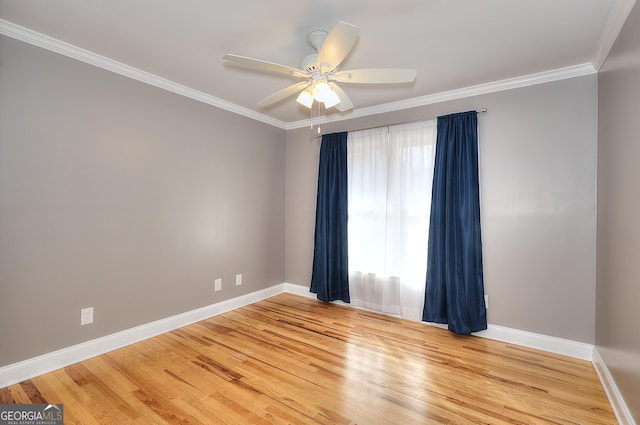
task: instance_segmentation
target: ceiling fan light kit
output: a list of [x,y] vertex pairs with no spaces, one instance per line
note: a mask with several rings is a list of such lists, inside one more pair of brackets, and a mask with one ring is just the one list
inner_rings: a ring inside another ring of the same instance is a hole
[[338,95],[334,92],[326,85],[326,90],[324,94],[322,94],[322,101],[324,104],[326,108],[330,108],[339,104],[340,103],[340,99]]
[[296,100],[298,103],[308,108],[311,108],[314,100],[314,95],[312,91],[308,89],[304,89],[299,95]]
[[354,25],[340,21],[328,32],[321,30],[312,31],[307,36],[307,42],[318,52],[302,58],[300,69],[261,60],[230,54],[225,55],[223,59],[228,61],[250,66],[256,68],[286,74],[294,78],[300,78],[306,80],[285,88],[261,100],[258,105],[262,107],[267,107],[299,92],[296,101],[307,108],[311,108],[314,101],[323,103],[326,109],[334,107],[341,112],[347,111],[353,108],[353,104],[345,92],[341,89],[337,83],[372,84],[389,84],[410,83],[416,80],[417,71],[411,69],[391,68],[374,68],[339,71],[338,67],[354,46],[359,34],[359,28]]

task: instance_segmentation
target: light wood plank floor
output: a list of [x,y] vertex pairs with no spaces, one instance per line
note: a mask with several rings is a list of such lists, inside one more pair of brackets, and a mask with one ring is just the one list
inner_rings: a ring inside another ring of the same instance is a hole
[[446,330],[288,294],[283,294],[260,302],[0,390],[0,403],[64,403],[65,424],[394,424],[615,424],[616,420],[591,363],[548,353],[480,338],[457,336]]

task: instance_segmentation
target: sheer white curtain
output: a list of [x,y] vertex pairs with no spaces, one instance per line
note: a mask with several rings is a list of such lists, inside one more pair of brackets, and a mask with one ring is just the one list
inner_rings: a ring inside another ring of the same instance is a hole
[[417,321],[421,321],[426,278],[427,253],[432,183],[435,157],[436,121],[432,120],[394,126],[353,132],[348,133],[348,204],[349,208],[348,229],[350,288],[351,304]]

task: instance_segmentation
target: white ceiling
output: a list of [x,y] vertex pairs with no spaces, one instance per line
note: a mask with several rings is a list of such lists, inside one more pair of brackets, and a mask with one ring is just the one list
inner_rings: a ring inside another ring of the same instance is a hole
[[360,38],[340,68],[399,67],[417,69],[418,77],[414,84],[395,86],[373,85],[341,85],[356,106],[353,111],[340,114],[331,109],[324,112],[332,119],[342,119],[380,111],[380,105],[398,109],[436,98],[444,93],[491,83],[497,86],[509,79],[532,80],[531,74],[561,76],[596,71],[624,22],[635,0],[309,0],[248,0],[226,1],[198,0],[0,0],[0,32],[160,86],[289,129],[309,119],[309,110],[297,104],[294,96],[269,108],[257,108],[256,103],[268,95],[297,81],[282,74],[263,73],[222,61],[223,54],[232,53],[297,67],[304,56],[313,52],[306,40],[306,33],[316,29],[329,30],[339,19],[360,27]]

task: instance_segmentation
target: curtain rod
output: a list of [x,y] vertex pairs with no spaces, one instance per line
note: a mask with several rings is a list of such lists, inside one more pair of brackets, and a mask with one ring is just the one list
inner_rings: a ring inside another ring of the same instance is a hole
[[[424,118],[416,120],[401,122],[379,127],[362,128],[353,130],[348,130],[352,132],[370,129],[388,127],[394,125],[399,125],[419,122],[437,119],[437,117],[427,117],[429,118]],[[482,109],[478,109],[474,112],[478,113],[482,113],[487,112],[487,108],[480,108]],[[321,134],[319,135],[314,135],[314,138],[318,138],[323,135]],[[456,113],[451,113],[449,114],[444,114],[447,115],[455,114]]]

